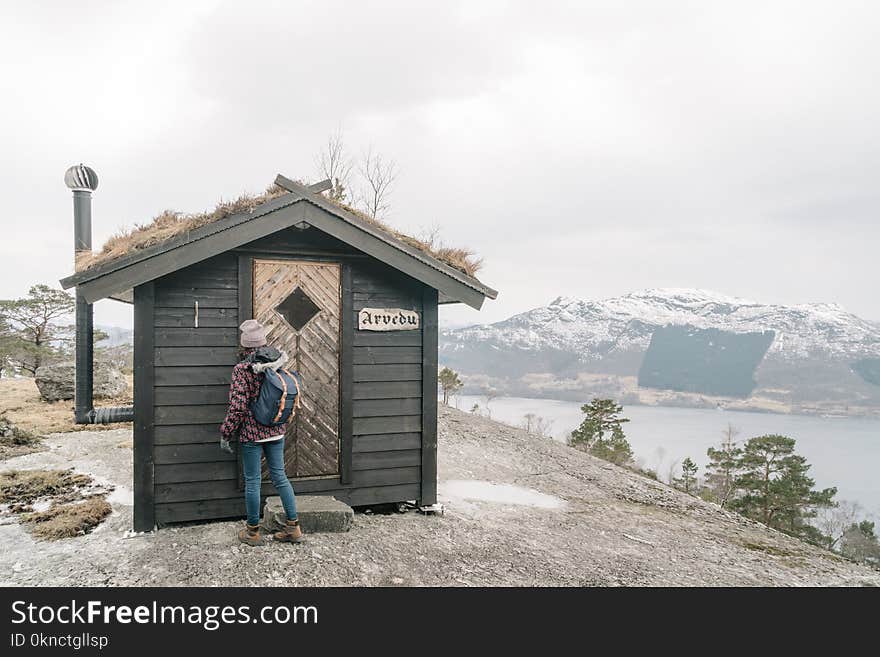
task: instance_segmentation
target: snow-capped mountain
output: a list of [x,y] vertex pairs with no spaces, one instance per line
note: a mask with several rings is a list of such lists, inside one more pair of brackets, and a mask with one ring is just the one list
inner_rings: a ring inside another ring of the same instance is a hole
[[700,397],[734,397],[750,408],[783,412],[880,413],[880,325],[860,318],[835,304],[773,305],[697,289],[650,289],[599,301],[559,297],[549,304],[492,324],[445,330],[440,332],[440,363],[461,372],[470,392],[493,388],[501,394],[581,400],[590,395],[605,395],[633,402],[712,406],[718,402]]
[[514,316],[501,322],[443,332],[444,351],[455,350],[468,343],[479,342],[496,347],[512,347],[518,350],[537,351],[550,348],[580,355],[586,359],[600,359],[619,352],[647,349],[655,328],[671,325],[718,329],[738,333],[773,331],[775,335],[768,353],[778,357],[796,359],[823,357],[855,358],[880,355],[880,327],[856,316],[835,304],[772,305],[697,289],[650,289],[595,302],[559,296],[549,304]]

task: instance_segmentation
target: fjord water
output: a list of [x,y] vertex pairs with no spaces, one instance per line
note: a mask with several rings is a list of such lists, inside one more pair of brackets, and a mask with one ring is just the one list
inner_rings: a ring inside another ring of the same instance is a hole
[[[623,416],[631,420],[623,427],[640,465],[656,470],[664,481],[670,466],[689,456],[699,465],[701,476],[707,461],[706,449],[718,445],[729,422],[739,430],[738,441],[765,434],[781,434],[797,439],[796,449],[812,466],[811,473],[818,488],[837,486],[837,499],[857,502],[875,519],[880,520],[880,419],[808,416],[632,405],[624,408]],[[545,399],[502,397],[490,401],[492,419],[519,426],[525,414],[532,413],[552,422],[551,434],[560,441],[583,420],[579,403]],[[452,404],[467,412],[476,404],[485,409],[484,397],[461,395]]]

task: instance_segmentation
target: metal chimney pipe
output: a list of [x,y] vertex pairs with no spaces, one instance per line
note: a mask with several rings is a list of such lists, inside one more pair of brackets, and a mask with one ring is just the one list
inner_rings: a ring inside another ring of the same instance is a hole
[[67,170],[64,177],[65,183],[73,192],[74,214],[74,236],[75,256],[84,251],[91,252],[92,246],[91,211],[91,196],[93,191],[97,189],[98,183],[98,177],[94,170],[89,167],[80,164],[71,167]]
[[73,193],[74,215],[74,234],[75,254],[79,254],[82,252],[91,252],[92,248],[91,205],[91,190],[74,189]]
[[[75,386],[75,423],[90,423],[89,415],[93,408],[93,347],[94,333],[92,304],[87,304],[77,288],[76,295]],[[91,197],[98,184],[97,174],[90,168],[81,164],[69,167],[64,177],[66,185],[73,190],[75,268],[83,252],[90,252],[92,247],[91,214]]]
[[[86,424],[133,421],[133,409],[129,407],[94,409],[93,402],[93,382],[94,332],[92,304],[87,303],[77,288],[75,311],[76,332],[75,347],[75,423]],[[82,254],[91,252],[92,246],[91,211],[91,195],[98,185],[98,177],[94,170],[89,167],[79,164],[69,168],[64,175],[65,184],[73,191],[74,223],[75,267]]]

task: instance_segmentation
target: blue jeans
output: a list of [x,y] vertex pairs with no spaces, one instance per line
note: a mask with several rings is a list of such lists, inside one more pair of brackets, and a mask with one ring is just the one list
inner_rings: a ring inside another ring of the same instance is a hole
[[245,499],[248,524],[253,526],[259,524],[260,516],[261,456],[265,454],[271,480],[280,497],[288,519],[293,520],[297,518],[295,495],[285,471],[283,454],[285,438],[264,443],[241,443],[243,470],[245,485]]

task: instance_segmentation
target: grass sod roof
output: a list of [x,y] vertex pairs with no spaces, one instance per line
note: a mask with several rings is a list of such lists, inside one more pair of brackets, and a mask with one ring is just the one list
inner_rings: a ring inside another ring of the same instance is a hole
[[[220,220],[231,215],[251,212],[260,205],[288,193],[286,189],[274,184],[261,194],[253,195],[244,194],[233,200],[220,202],[213,210],[200,213],[188,214],[166,209],[147,224],[135,224],[132,228],[119,231],[110,237],[99,251],[81,254],[77,257],[76,270],[81,272],[133,253],[164,242],[176,236]],[[421,251],[473,278],[482,265],[482,260],[472,251],[465,248],[451,247],[436,242],[433,238],[429,240],[419,239],[396,230],[383,221],[371,217],[358,210],[327,196],[322,197],[409,246]]]

